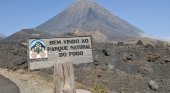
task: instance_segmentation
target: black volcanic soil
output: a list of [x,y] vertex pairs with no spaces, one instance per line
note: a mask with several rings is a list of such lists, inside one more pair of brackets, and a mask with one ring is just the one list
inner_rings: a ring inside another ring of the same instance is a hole
[[[94,84],[98,84],[103,86],[109,91],[111,92],[108,93],[133,93],[137,92],[144,93],[169,93],[170,91],[170,47],[167,45],[158,45],[160,44],[150,45],[151,44],[144,45],[140,43],[138,45],[134,44],[127,44],[119,43],[119,45],[110,43],[94,43],[93,53],[94,55],[94,62],[92,63],[86,64],[74,65],[75,71],[75,78],[77,82],[81,83],[86,86],[89,87],[93,86]],[[27,51],[26,46],[22,45],[23,44],[11,43],[2,43],[4,44],[0,44],[0,66],[4,68],[9,68],[14,70],[17,69],[26,69],[26,71],[28,66],[27,57]],[[41,75],[50,80],[52,80],[52,69],[41,69],[43,70],[39,70]],[[153,89],[151,85],[147,84],[152,80],[158,85],[158,89]]]

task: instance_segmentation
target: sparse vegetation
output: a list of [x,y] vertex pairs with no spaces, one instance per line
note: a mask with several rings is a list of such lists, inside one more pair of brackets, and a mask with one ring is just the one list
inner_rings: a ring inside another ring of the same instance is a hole
[[95,83],[92,87],[95,91],[95,93],[108,93],[106,89],[104,88],[105,87],[99,84]]

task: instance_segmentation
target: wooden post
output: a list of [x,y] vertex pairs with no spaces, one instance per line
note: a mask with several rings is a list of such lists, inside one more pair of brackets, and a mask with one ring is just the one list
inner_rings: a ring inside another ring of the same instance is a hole
[[59,63],[55,64],[54,69],[54,76],[55,90],[54,89],[55,93],[76,93],[75,86],[74,73],[73,64],[69,62],[65,63]]

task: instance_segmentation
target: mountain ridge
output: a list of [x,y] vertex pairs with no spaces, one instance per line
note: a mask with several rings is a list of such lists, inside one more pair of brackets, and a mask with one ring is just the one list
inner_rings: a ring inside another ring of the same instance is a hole
[[27,38],[45,38],[52,37],[49,33],[35,30],[36,29],[29,28],[31,29],[22,29],[19,31],[4,39],[6,41],[8,41],[19,42],[17,41],[22,42],[27,42]]
[[[45,38],[69,36],[92,36],[95,41],[103,42],[114,41],[120,41],[136,39],[141,38],[141,34],[145,33],[141,30],[132,25],[126,21],[115,15],[113,15],[107,10],[99,5],[95,2],[90,0],[77,0],[72,4],[70,5],[60,13],[45,22],[34,28],[28,29],[23,29],[13,34],[5,39],[5,40],[14,41],[18,41],[17,39],[26,41],[25,38],[36,37],[36,38],[39,36],[33,36],[38,33],[42,38],[45,37]],[[48,35],[44,35],[45,32]]]
[[100,6],[96,3],[92,1],[86,0],[78,0],[72,4],[60,13],[44,23],[36,27],[35,29],[41,31],[48,32],[54,34],[59,35],[63,33],[73,33],[78,29],[85,32],[96,32],[96,31],[100,32],[108,37],[108,40],[123,40],[127,38],[137,38],[141,36],[140,34],[144,33],[143,31],[130,24],[126,21],[122,19],[117,16],[112,15],[111,13],[104,8]]

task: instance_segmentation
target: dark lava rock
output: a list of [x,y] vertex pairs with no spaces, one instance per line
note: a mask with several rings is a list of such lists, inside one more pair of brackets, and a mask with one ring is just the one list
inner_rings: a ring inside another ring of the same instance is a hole
[[170,59],[165,59],[167,60],[163,60],[165,61],[163,62],[170,63]]
[[0,54],[0,67],[7,68],[15,69],[26,68],[28,67],[27,54],[27,49],[25,45],[16,43],[4,43],[6,44],[1,44],[0,47],[1,47],[0,52],[1,56]]
[[136,45],[144,45],[142,41],[140,40],[138,41],[137,41]]
[[124,42],[118,42],[117,45],[119,46],[123,46],[124,44]]
[[149,62],[153,62],[157,61],[160,57],[160,55],[156,54],[148,54],[147,61]]
[[104,50],[101,51],[103,52],[105,56],[110,56],[111,54],[109,51],[104,49]]

